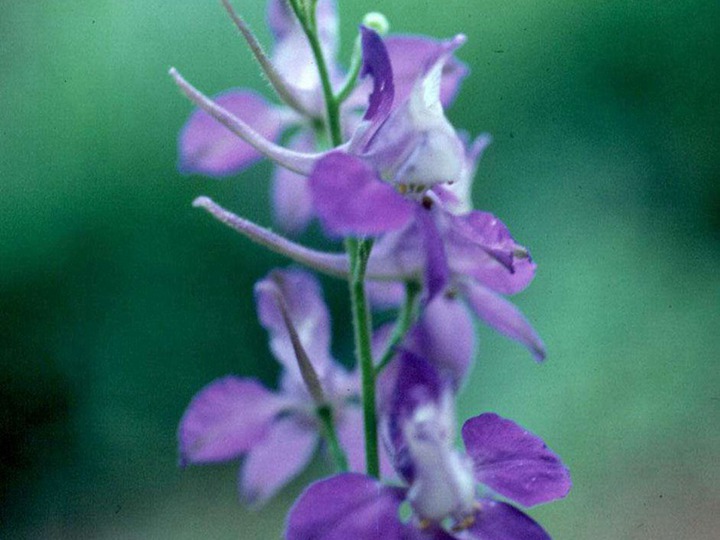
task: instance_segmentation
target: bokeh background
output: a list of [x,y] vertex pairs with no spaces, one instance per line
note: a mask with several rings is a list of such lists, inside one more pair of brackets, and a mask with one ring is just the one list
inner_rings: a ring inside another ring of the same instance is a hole
[[[232,372],[274,384],[277,371],[254,311],[251,285],[284,259],[260,250],[189,205],[195,196],[206,193],[244,216],[269,225],[268,193],[270,166],[264,163],[223,182],[176,173],[176,135],[191,109],[166,75],[172,64],[210,94],[235,85],[269,91],[216,0],[162,2],[98,0],[30,1],[0,0],[0,535],[4,538],[278,538],[286,511],[304,483],[328,470],[321,460],[260,512],[248,510],[236,501],[237,463],[180,470],[176,465],[175,427],[192,394],[214,378]],[[498,214],[540,263],[537,279],[517,300],[549,345],[549,362],[537,367],[522,348],[480,327],[479,363],[459,402],[461,418],[490,409],[511,417],[543,436],[571,467],[576,485],[567,500],[531,511],[557,539],[716,539],[720,533],[720,176],[720,3],[706,0],[640,2],[580,0],[529,1],[469,0],[368,2],[341,0],[344,58],[364,12],[383,10],[397,31],[449,36],[462,31],[470,38],[458,55],[473,68],[449,116],[457,126],[494,135],[475,184],[475,205]],[[339,356],[347,357],[350,336],[344,284],[325,279]],[[237,0],[236,4],[265,42],[264,2]],[[317,242],[317,229],[303,240]]]

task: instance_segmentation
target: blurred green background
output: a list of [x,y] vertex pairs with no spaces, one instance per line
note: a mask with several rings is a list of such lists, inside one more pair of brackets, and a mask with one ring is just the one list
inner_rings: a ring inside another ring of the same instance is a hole
[[[30,1],[0,0],[0,537],[14,538],[277,538],[287,509],[306,481],[328,470],[319,462],[259,513],[238,505],[236,491],[237,464],[177,469],[176,424],[193,393],[214,378],[232,372],[274,383],[277,370],[254,312],[252,283],[285,260],[260,250],[189,205],[195,196],[206,193],[244,216],[268,225],[268,163],[226,181],[180,176],[175,170],[177,133],[191,109],[166,75],[172,64],[209,94],[234,86],[250,86],[271,95],[217,1],[203,0],[164,2],[98,0]],[[459,402],[461,418],[490,409],[511,417],[540,434],[569,463],[576,485],[567,500],[531,511],[557,539],[716,539],[720,528],[720,118],[720,3],[706,0],[640,2],[575,0],[531,1],[471,0],[367,2],[340,0],[345,59],[362,14],[373,9],[387,13],[395,31],[448,36],[464,31],[470,39],[458,54],[473,70],[449,116],[458,127],[495,136],[475,183],[475,205],[498,214],[540,263],[537,279],[517,300],[549,345],[549,362],[536,367],[522,348],[482,328],[479,363]],[[338,352],[348,352],[350,337],[344,284],[326,279]],[[268,44],[263,1],[236,0],[235,4]]]

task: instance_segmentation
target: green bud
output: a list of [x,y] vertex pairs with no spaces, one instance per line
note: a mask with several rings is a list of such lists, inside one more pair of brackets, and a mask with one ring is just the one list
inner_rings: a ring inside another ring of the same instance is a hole
[[386,35],[389,31],[391,25],[385,15],[379,12],[368,12],[363,18],[363,25],[374,30],[382,36]]

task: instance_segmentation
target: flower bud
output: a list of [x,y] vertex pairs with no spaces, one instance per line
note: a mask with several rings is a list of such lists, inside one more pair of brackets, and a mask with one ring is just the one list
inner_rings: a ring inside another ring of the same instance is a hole
[[384,36],[389,32],[390,24],[385,15],[379,12],[368,12],[363,18],[363,25],[377,32],[379,35]]

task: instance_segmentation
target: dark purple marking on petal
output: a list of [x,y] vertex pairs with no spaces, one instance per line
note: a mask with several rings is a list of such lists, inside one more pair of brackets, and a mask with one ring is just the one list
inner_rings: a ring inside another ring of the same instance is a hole
[[275,356],[289,372],[299,375],[297,361],[292,343],[275,295],[279,293],[287,304],[288,315],[297,331],[304,349],[317,372],[322,376],[332,361],[330,353],[330,316],[324,301],[320,284],[312,274],[295,268],[285,270],[275,270],[254,286],[259,319],[270,335],[270,346]]
[[422,205],[418,205],[415,214],[416,221],[422,237],[425,254],[425,283],[427,291],[426,301],[431,301],[436,295],[444,290],[450,278],[450,271],[443,241],[434,219],[433,213],[439,210],[433,208],[434,200],[427,195]]
[[398,511],[405,495],[404,489],[385,486],[365,475],[354,473],[347,473],[331,477],[314,483],[305,490],[290,511],[286,529],[286,540],[404,540],[407,526],[400,521]]
[[326,155],[317,163],[310,176],[310,186],[316,211],[322,223],[330,233],[341,235],[374,235],[401,228],[412,218],[415,204],[398,193],[388,184],[382,181],[373,170],[360,159],[338,151]]
[[294,416],[290,415],[275,421],[269,430],[266,437],[249,451],[242,467],[239,481],[240,492],[245,502],[260,505],[266,501],[304,469],[314,452],[318,439],[318,433],[312,426],[297,420]]
[[[236,173],[260,159],[262,155],[203,110],[197,109],[191,115],[181,132],[178,143],[180,171],[185,174],[195,173],[218,177],[228,176]],[[251,126],[261,135],[270,141],[277,138],[284,126],[280,116],[275,109],[256,93],[245,90],[232,90],[214,97],[214,102]]]
[[502,495],[520,503],[525,506],[531,506],[555,500],[566,496],[572,486],[569,472],[557,455],[547,447],[541,438],[526,430],[514,422],[492,413],[486,413],[467,420],[461,430],[467,453],[473,460],[476,479]]
[[447,215],[447,223],[445,232],[446,246],[450,266],[455,273],[471,276],[487,287],[503,294],[514,294],[526,288],[534,277],[536,266],[526,249],[515,242],[506,226],[491,213],[474,211],[461,216]]
[[545,346],[541,339],[526,318],[515,305],[489,289],[471,280],[460,280],[458,284],[459,289],[476,315],[487,324],[504,335],[524,345],[531,353],[537,362],[542,362],[546,356]]
[[393,71],[385,44],[377,32],[361,25],[361,35],[363,55],[363,63],[360,75],[364,77],[370,75],[373,79],[373,90],[369,97],[369,105],[364,116],[364,120],[379,122],[383,121],[391,110],[394,98],[394,92]]
[[484,540],[551,540],[551,538],[538,523],[518,509],[509,504],[488,499],[483,499],[477,502],[480,506],[474,522],[466,531],[471,539]]
[[454,390],[458,390],[468,373],[474,357],[475,343],[475,333],[468,309],[458,300],[444,295],[438,295],[429,303],[425,307],[422,317],[409,333],[405,343],[407,349],[423,356],[439,369],[440,373],[448,373],[451,378]]
[[213,462],[231,459],[239,456],[261,442],[267,434],[274,419],[284,406],[284,401],[252,379],[227,376],[211,383],[195,395],[180,421],[178,432],[180,464]]

